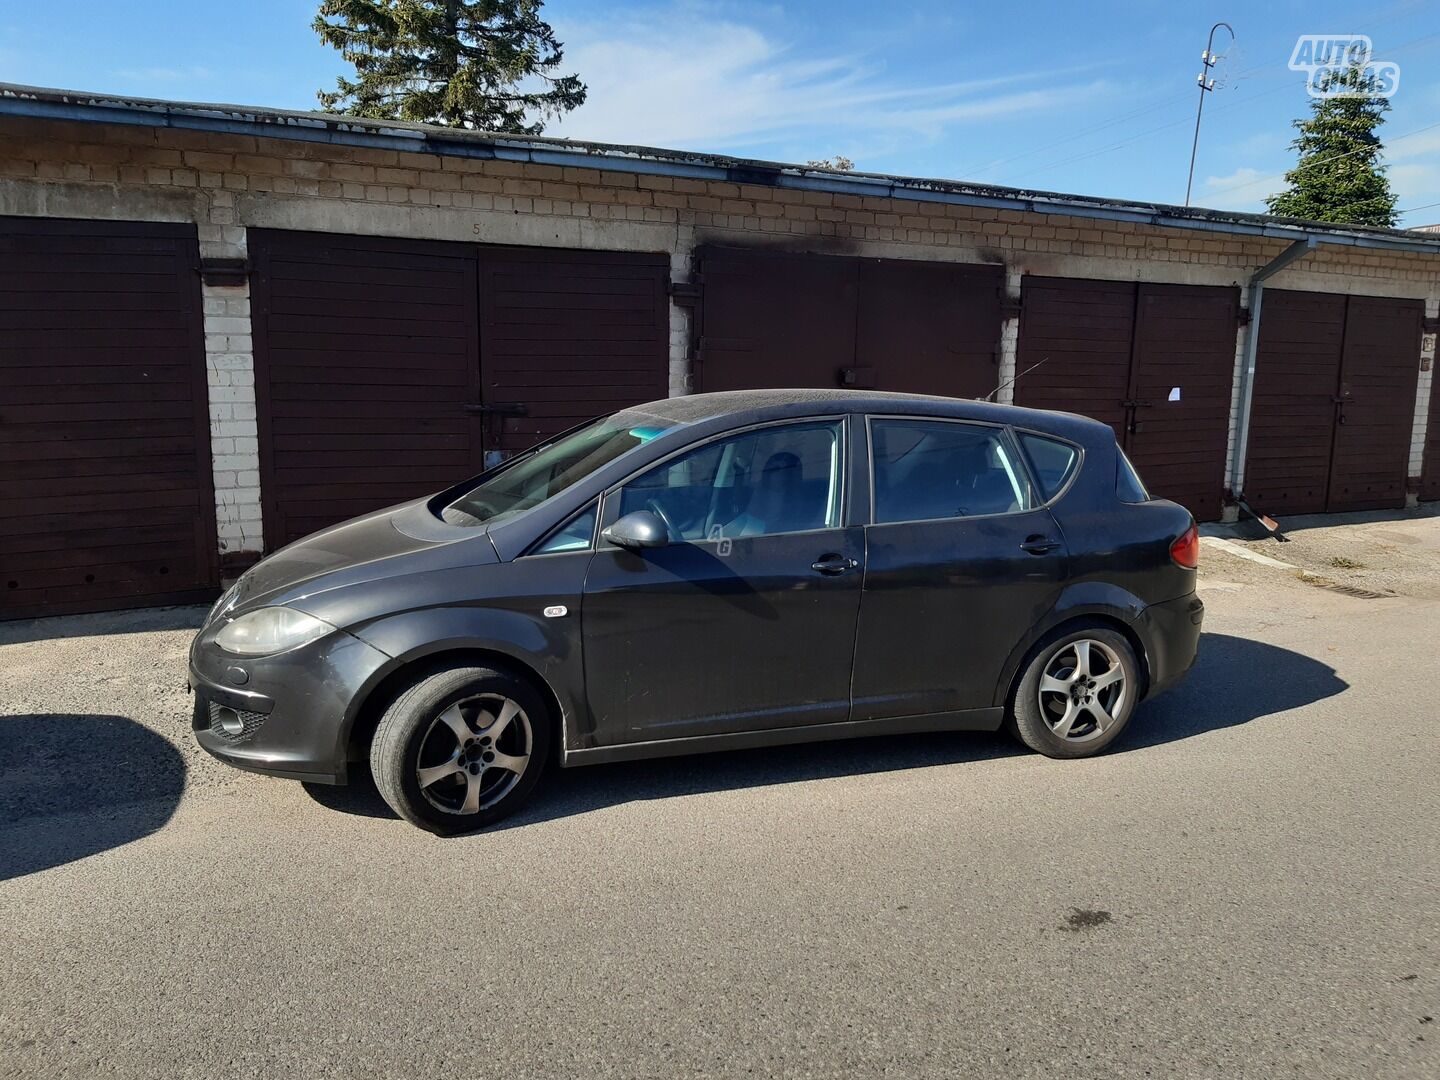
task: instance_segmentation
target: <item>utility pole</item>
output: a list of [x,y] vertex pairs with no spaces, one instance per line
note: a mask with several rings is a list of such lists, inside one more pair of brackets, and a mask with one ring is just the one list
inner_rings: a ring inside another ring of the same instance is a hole
[[1213,41],[1216,31],[1222,27],[1230,34],[1232,45],[1235,40],[1235,33],[1228,23],[1218,21],[1210,30],[1206,48],[1202,54],[1202,70],[1198,77],[1200,95],[1197,110],[1185,201],[1186,208],[1190,205],[1191,195],[1202,113],[1206,94],[1215,88],[1215,80],[1208,75],[1221,57],[1214,52]]

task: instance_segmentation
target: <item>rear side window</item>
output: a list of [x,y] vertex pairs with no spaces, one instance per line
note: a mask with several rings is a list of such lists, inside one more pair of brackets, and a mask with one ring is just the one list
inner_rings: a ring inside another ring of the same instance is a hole
[[1000,514],[1028,509],[1033,503],[1026,474],[1005,443],[999,429],[961,423],[877,418],[871,422],[875,523],[915,521]]
[[1120,501],[1128,503],[1139,503],[1149,501],[1151,497],[1129,459],[1121,449],[1117,447],[1117,464],[1116,493]]
[[1041,493],[1045,501],[1052,499],[1065,487],[1078,463],[1079,455],[1077,448],[1068,443],[1029,433],[1019,433],[1019,439],[1030,462]]

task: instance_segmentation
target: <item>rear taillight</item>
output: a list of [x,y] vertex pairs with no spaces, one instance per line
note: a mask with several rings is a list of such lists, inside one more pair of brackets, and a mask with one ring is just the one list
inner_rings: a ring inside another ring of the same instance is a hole
[[1187,569],[1194,569],[1198,568],[1199,548],[1199,537],[1197,527],[1193,520],[1188,529],[1170,545],[1170,556],[1177,565]]

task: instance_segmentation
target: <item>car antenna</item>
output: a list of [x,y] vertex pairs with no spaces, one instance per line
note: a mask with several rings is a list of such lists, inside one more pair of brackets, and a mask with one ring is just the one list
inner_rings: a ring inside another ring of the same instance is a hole
[[1050,356],[1046,356],[1039,361],[1008,379],[1003,381],[999,384],[988,394],[980,400],[988,402],[992,401],[995,395],[1007,386],[1016,382],[1020,378],[1035,370],[1049,360]]

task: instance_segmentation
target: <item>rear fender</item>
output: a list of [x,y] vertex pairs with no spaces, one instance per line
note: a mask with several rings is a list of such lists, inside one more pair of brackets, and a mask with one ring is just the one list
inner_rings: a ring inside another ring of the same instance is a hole
[[1148,672],[1148,659],[1144,654],[1143,638],[1134,629],[1135,623],[1146,606],[1137,596],[1120,587],[1106,582],[1088,581],[1073,584],[1065,588],[1048,614],[1035,624],[1010,653],[995,688],[992,704],[1003,707],[1008,704],[1007,698],[1021,664],[1036,643],[1062,624],[1088,616],[1099,616],[1114,619],[1131,629],[1131,637],[1140,644],[1138,660]]

